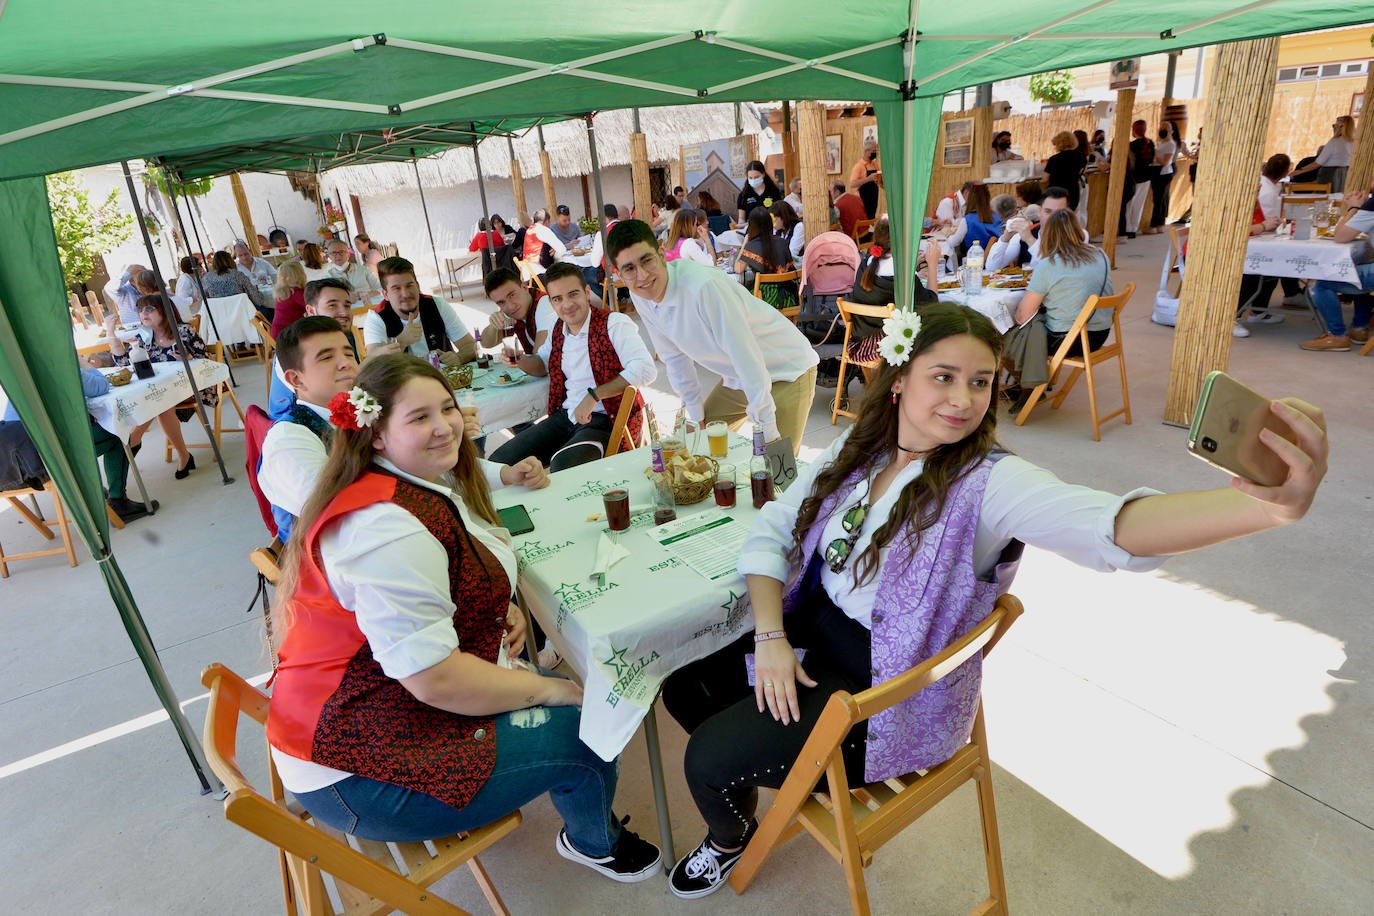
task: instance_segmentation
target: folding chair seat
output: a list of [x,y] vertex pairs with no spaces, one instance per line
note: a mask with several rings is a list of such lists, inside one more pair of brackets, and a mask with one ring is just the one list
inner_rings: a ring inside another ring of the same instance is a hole
[[846,395],[847,386],[846,375],[848,367],[852,365],[859,366],[867,382],[881,362],[861,363],[850,359],[850,348],[852,340],[852,317],[859,316],[882,319],[890,316],[896,307],[892,304],[874,306],[848,302],[843,298],[839,298],[838,305],[845,329],[840,355],[840,365],[835,397],[832,408],[832,425],[836,425],[839,414],[856,419],[857,414],[840,406]]
[[[16,512],[48,541],[55,540],[60,534],[61,546],[43,550],[6,554],[0,543],[0,578],[9,578],[9,564],[18,560],[65,554],[70,567],[75,567],[78,563],[70,533],[70,520],[66,513],[61,498],[50,478],[39,490],[27,488],[0,491],[0,499],[7,501]],[[52,497],[57,521],[47,521],[37,509],[37,502],[32,510],[21,502],[21,498],[33,498],[38,492],[46,492]]]

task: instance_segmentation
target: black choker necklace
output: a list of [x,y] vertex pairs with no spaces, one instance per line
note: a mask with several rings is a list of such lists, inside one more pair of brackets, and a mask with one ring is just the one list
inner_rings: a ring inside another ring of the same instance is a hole
[[914,449],[903,447],[898,442],[897,448],[902,452],[909,456],[907,460],[914,460],[922,455],[922,451],[918,449]]

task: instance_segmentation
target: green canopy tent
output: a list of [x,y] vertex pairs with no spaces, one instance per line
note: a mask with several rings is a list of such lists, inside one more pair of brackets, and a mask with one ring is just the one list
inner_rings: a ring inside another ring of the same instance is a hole
[[[518,129],[552,118],[604,109],[721,101],[863,98],[875,101],[884,153],[900,305],[910,306],[917,217],[922,213],[942,96],[951,90],[1035,72],[1242,39],[1359,23],[1370,16],[1357,5],[1309,0],[1045,0],[1013,11],[1014,31],[990,28],[960,5],[938,0],[876,0],[842,12],[820,0],[762,0],[749,4],[584,4],[570,17],[566,3],[526,0],[516,16],[497,8],[418,0],[384,9],[363,0],[337,0],[328,19],[231,14],[221,5],[192,0],[178,6],[174,33],[164,3],[151,0],[7,0],[0,14],[0,202],[7,217],[0,226],[0,376],[109,582],[112,596],[152,674],[157,660],[109,546],[42,177],[48,173],[132,158],[161,158],[188,177],[248,167],[285,168],[295,154],[311,161],[319,138],[469,122]],[[163,680],[159,692],[189,750],[192,740]],[[354,23],[376,31],[365,35],[332,31],[334,23]]]

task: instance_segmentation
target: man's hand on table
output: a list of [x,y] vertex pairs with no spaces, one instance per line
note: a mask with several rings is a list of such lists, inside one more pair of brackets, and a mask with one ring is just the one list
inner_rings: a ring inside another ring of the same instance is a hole
[[439,358],[441,363],[446,366],[462,366],[466,361],[460,353],[453,351],[441,351]]
[[500,478],[505,485],[510,486],[518,485],[531,489],[541,489],[547,487],[550,482],[548,473],[537,457],[530,456],[513,465],[503,467],[500,472]]

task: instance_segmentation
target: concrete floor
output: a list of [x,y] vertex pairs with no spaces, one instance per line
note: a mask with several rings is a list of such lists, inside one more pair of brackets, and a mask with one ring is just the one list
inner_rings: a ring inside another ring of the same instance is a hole
[[[1374,497],[1367,464],[1374,445],[1368,390],[1374,359],[1297,349],[1314,328],[1300,315],[1234,343],[1230,371],[1266,394],[1300,396],[1327,409],[1334,449],[1329,474],[1309,517],[1299,525],[1173,559],[1154,575],[1100,575],[1032,549],[1014,587],[1028,611],[989,660],[985,696],[1010,905],[1018,913],[1366,913],[1374,911],[1373,666],[1369,590]],[[274,854],[267,845],[224,821],[218,801],[202,795],[107,599],[96,565],[85,555],[75,570],[56,557],[19,563],[0,587],[7,638],[0,650],[0,876],[5,912],[269,914],[281,908]],[[213,660],[250,675],[267,670],[256,614],[245,614],[254,579],[244,557],[264,535],[244,480],[241,438],[229,436],[225,454],[236,483],[223,487],[209,460],[187,481],[175,482],[154,438],[141,457],[163,511],[114,534],[115,548],[174,684],[197,730],[205,709],[198,671]],[[1148,320],[1166,239],[1159,235],[1123,244],[1115,282],[1138,283],[1124,326],[1135,423],[1114,422],[1092,442],[1084,390],[1074,392],[1059,412],[1042,407],[1025,428],[1002,424],[1005,445],[1068,479],[1120,492],[1144,484],[1168,491],[1224,485],[1224,477],[1184,453],[1184,431],[1160,423],[1173,332]],[[828,914],[848,910],[839,869],[805,836],[780,850],[745,896],[724,890],[703,903],[677,902],[662,881],[616,886],[553,855],[556,815],[545,798],[526,807],[524,825],[483,859],[514,913],[698,912]],[[881,851],[867,875],[875,913],[963,913],[986,893],[973,792],[967,787]],[[703,830],[680,775],[683,734],[661,714],[675,838],[679,851],[697,843]],[[651,840],[656,831],[642,740],[634,740],[624,753],[617,809]],[[486,911],[465,869],[436,885],[437,892],[468,910]],[[804,444],[819,449],[833,437],[828,404],[816,403]],[[11,512],[0,514],[0,538],[10,550],[38,543]],[[241,402],[262,400],[262,367],[240,362]],[[252,739],[243,750],[250,767],[262,764],[261,745]]]

